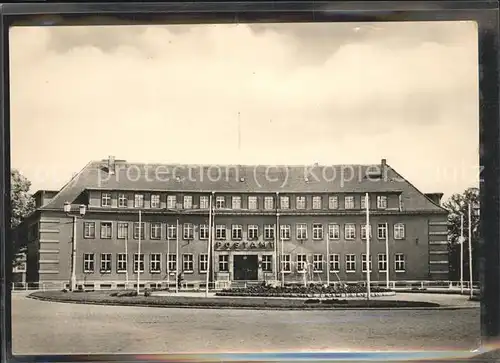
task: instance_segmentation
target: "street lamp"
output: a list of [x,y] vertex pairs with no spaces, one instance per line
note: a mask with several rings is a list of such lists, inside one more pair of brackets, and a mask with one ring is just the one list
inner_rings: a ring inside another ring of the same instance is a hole
[[71,205],[69,202],[65,202],[63,209],[67,216],[73,218],[73,234],[72,238],[71,265],[71,271],[69,287],[70,287],[70,291],[74,291],[76,288],[76,237],[77,233],[76,229],[77,223],[77,218],[83,218],[86,213],[86,205],[79,205],[79,214],[71,214]]

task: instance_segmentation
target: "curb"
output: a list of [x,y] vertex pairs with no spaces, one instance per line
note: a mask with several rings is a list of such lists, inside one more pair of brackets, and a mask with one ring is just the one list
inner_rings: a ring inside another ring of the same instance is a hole
[[60,303],[87,305],[110,306],[142,307],[153,308],[169,308],[192,309],[225,310],[266,310],[270,311],[274,310],[281,311],[323,311],[368,310],[375,310],[382,311],[401,310],[405,311],[414,310],[423,310],[427,311],[432,310],[455,310],[476,309],[479,307],[459,306],[418,307],[371,307],[367,308],[357,307],[345,307],[341,306],[337,307],[281,307],[251,306],[218,306],[171,304],[172,305],[151,305],[139,303],[127,303],[125,302],[115,303],[92,301],[59,300],[28,295],[27,298],[40,301]]

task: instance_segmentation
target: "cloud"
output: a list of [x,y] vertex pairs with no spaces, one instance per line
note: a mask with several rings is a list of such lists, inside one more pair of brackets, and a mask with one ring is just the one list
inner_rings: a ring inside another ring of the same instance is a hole
[[[136,161],[211,163],[295,163],[321,161],[328,163],[377,163],[380,156],[399,161],[404,175],[428,185],[418,171],[427,167],[428,160],[414,160],[410,169],[403,160],[419,155],[443,155],[435,162],[443,166],[477,157],[477,146],[466,141],[472,132],[478,133],[477,30],[473,22],[435,23],[210,25],[198,26],[78,27],[14,28],[11,32],[11,108],[13,165],[29,173],[41,164],[61,165],[64,180],[93,158],[100,159],[109,155]],[[476,180],[470,175],[457,185],[433,184],[427,186],[454,190]],[[53,181],[33,181],[34,185],[61,186]],[[460,151],[449,149],[459,139]],[[44,145],[34,155],[32,145]],[[241,146],[238,150],[238,128],[241,132]]]

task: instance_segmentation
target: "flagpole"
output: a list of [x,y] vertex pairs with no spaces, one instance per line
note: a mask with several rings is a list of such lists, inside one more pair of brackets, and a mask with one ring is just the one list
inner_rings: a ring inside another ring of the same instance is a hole
[[468,209],[468,226],[469,242],[468,240],[469,248],[469,264],[470,290],[470,296],[472,299],[473,295],[473,276],[472,271],[473,273],[472,266],[472,240],[471,211],[471,203],[469,200]]
[[125,286],[125,290],[129,289],[128,288],[129,281],[128,268],[127,263],[128,265],[128,231],[127,229],[127,234],[125,238],[125,254],[126,262],[125,267],[126,265],[125,274],[126,282]]
[[142,223],[142,219],[141,210],[139,210],[139,225],[138,244],[138,256],[137,260],[138,264],[137,273],[137,294],[139,294],[140,284],[140,275],[141,249],[141,248],[142,228],[141,230]]
[[329,244],[330,240],[329,231],[327,230],[326,246],[326,262],[327,286],[330,286],[330,261]]
[[285,285],[285,280],[284,261],[284,241],[283,237],[280,232],[281,248],[281,275],[282,287],[286,286]]
[[278,237],[281,234],[280,229],[280,224],[279,203],[279,192],[276,192],[276,225],[274,239],[274,267],[274,279],[277,284],[278,278]]
[[386,237],[385,241],[386,259],[386,288],[389,289],[390,281],[390,277],[389,266],[390,268],[389,259],[389,237],[388,224],[386,221]]
[[177,215],[176,222],[176,278],[175,283],[176,288],[175,290],[177,294],[179,289],[178,283],[179,275],[179,219]]
[[169,229],[169,225],[167,222],[166,226],[167,238],[167,279],[167,289],[170,289],[170,244]]
[[212,195],[210,195],[209,200],[209,221],[208,225],[209,225],[207,248],[207,262],[206,279],[205,296],[208,297],[209,290],[210,274],[211,268],[210,270],[211,249],[211,241],[212,235],[211,231],[212,217],[212,212],[213,200]]
[[369,264],[370,256],[370,237],[369,228],[370,224],[369,217],[369,195],[367,192],[365,196],[366,216],[366,271],[367,293],[367,300],[370,300],[371,289],[370,284],[370,268]]
[[464,256],[463,258],[464,252],[464,245],[463,247],[464,241],[464,217],[463,213],[461,213],[461,217],[460,236],[460,284],[461,294],[463,294],[464,287],[463,274],[463,262]]

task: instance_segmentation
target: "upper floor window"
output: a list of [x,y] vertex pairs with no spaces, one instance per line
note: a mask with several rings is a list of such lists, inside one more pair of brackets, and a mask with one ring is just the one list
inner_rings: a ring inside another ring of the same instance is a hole
[[361,204],[360,208],[364,210],[367,208],[367,201],[368,203],[368,208],[370,208],[370,201],[369,196],[367,199],[366,195],[361,195]]
[[315,223],[312,225],[313,233],[313,239],[316,240],[322,240],[323,238],[323,225],[319,223]]
[[123,208],[127,207],[128,205],[128,199],[126,194],[125,193],[121,193],[119,194],[118,195],[118,207]]
[[290,207],[290,198],[287,196],[281,196],[280,199],[280,209],[289,209]]
[[249,196],[248,199],[248,209],[256,209],[258,208],[257,203],[257,197],[255,196]]
[[158,194],[152,194],[151,197],[151,208],[160,208],[160,195]]
[[104,207],[110,207],[111,205],[111,193],[105,192],[104,191],[101,195],[101,206]]
[[296,199],[296,209],[305,209],[306,207],[306,197],[304,196],[297,196]]
[[291,226],[289,225],[285,225],[281,224],[280,227],[280,238],[284,240],[289,240],[291,237]]
[[337,224],[329,224],[328,227],[328,238],[331,240],[335,240],[340,239],[340,226]]
[[248,225],[248,234],[247,238],[250,240],[257,240],[258,238],[259,230],[258,225]]
[[221,208],[225,208],[225,197],[223,196],[217,196],[216,199],[216,208],[221,209]]
[[143,208],[144,206],[144,195],[142,194],[135,194],[134,199],[134,207],[137,208]]
[[345,209],[354,209],[354,196],[345,196],[344,201]]
[[313,199],[313,209],[322,209],[322,197],[320,196],[314,196]]
[[186,209],[191,209],[193,206],[193,197],[190,195],[185,195],[183,199],[183,208]]
[[167,208],[170,209],[176,209],[177,200],[177,196],[175,195],[168,195],[167,198]]
[[387,196],[377,196],[377,208],[380,209],[386,209],[387,207]]
[[233,196],[232,199],[232,209],[241,209],[241,197],[239,196]]
[[95,222],[84,222],[84,238],[91,238],[91,239],[95,238]]
[[346,240],[351,240],[355,239],[356,234],[355,231],[355,224],[349,223],[344,225],[346,226],[345,227],[344,236]]
[[387,226],[384,222],[384,224],[378,224],[377,231],[379,240],[380,239],[386,239],[387,235]]
[[329,209],[338,209],[338,197],[336,196],[329,196]]
[[103,239],[110,239],[112,236],[112,222],[101,222],[100,227],[100,238]]
[[232,225],[232,239],[235,240],[241,240],[243,232],[242,234],[243,229],[242,225]]
[[183,226],[183,239],[186,240],[190,240],[194,238],[194,227],[192,223],[185,223]]
[[303,240],[307,239],[307,224],[303,223],[300,223],[296,225],[296,231],[297,239],[299,240]]
[[394,239],[404,239],[405,237],[405,225],[402,223],[398,223],[394,225]]
[[264,224],[264,238],[267,240],[273,240],[274,238],[275,226],[270,224],[266,224],[265,226]]
[[274,209],[274,198],[271,196],[266,196],[264,200],[264,207],[266,210],[270,210]]
[[200,209],[209,209],[209,197],[207,196],[200,196]]

